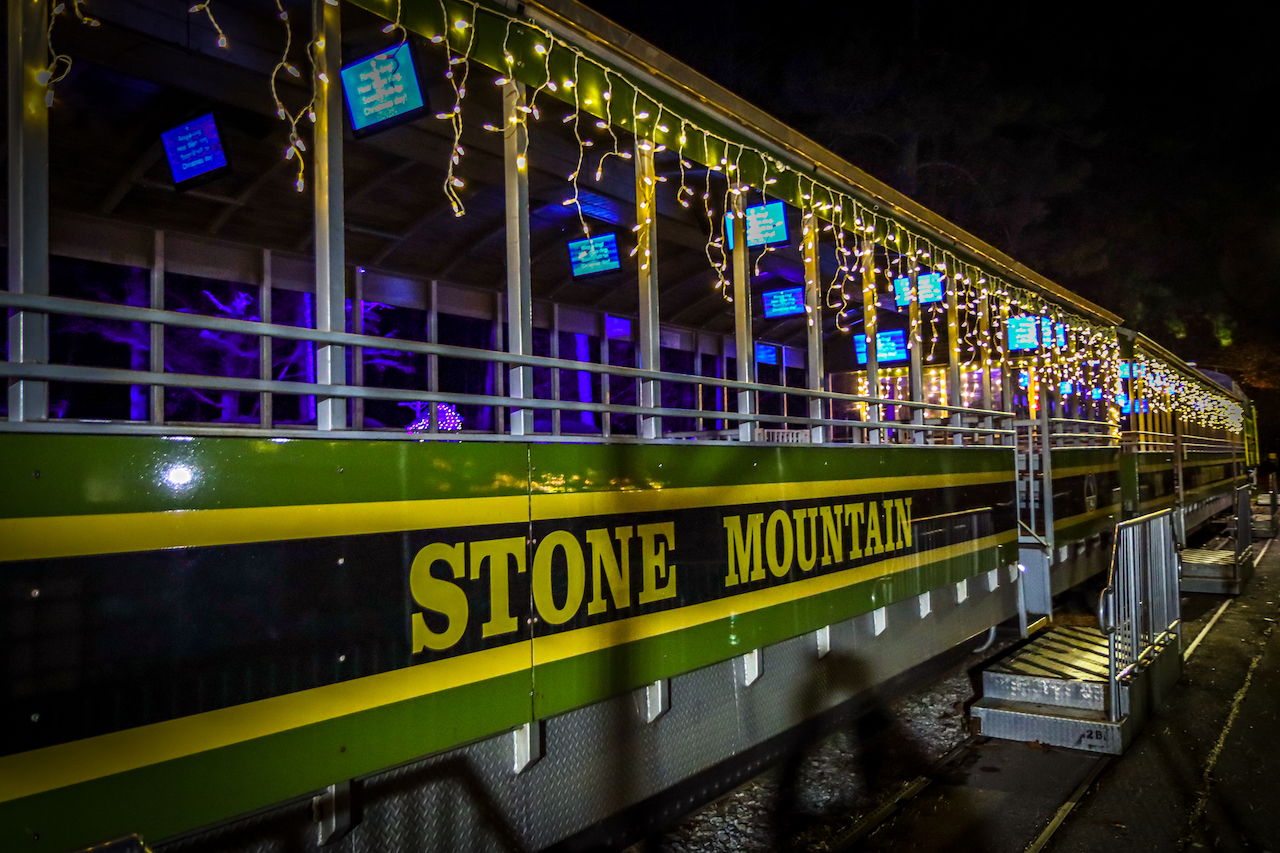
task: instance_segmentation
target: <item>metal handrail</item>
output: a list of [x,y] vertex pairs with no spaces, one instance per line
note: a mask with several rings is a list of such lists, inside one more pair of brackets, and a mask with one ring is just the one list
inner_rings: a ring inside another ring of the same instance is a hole
[[1172,509],[1165,509],[1119,523],[1116,528],[1107,582],[1098,602],[1099,629],[1108,637],[1108,709],[1111,721],[1116,721],[1127,711],[1120,684],[1152,659],[1158,651],[1177,637],[1180,624],[1179,565]]
[[[331,397],[388,400],[412,400],[470,405],[489,405],[520,409],[550,409],[658,417],[700,418],[785,424],[800,423],[812,426],[835,426],[862,429],[907,429],[913,424],[899,422],[822,418],[798,415],[778,415],[765,413],[598,403],[490,395],[478,395],[405,389],[302,382],[290,380],[268,380],[68,365],[43,365],[0,362],[0,375],[24,379],[73,381],[241,391],[254,393],[309,394]],[[920,430],[1005,435],[1012,431],[998,428],[964,427],[927,425]],[[673,377],[697,380],[682,374],[669,374]],[[590,436],[576,436],[580,441]]]
[[[352,333],[324,331],[302,327],[133,306],[109,304],[63,297],[41,296],[0,291],[0,306],[47,314],[69,314],[100,319],[122,320],[177,327],[229,332],[316,343],[379,349],[501,363],[508,365],[583,371],[627,379],[670,381],[708,385],[733,390],[791,394],[832,401],[965,413],[984,417],[1009,418],[1009,413],[996,410],[950,406],[940,403],[917,402],[779,385],[594,363]],[[889,422],[887,426],[900,427],[905,425]]]
[[[49,381],[71,381],[303,395],[351,399],[411,401],[504,407],[513,410],[557,410],[651,417],[719,420],[726,422],[834,427],[857,430],[901,430],[1002,437],[1014,434],[1011,428],[972,425],[916,424],[906,420],[871,420],[698,408],[675,408],[421,390],[150,371],[90,366],[0,362],[0,376]],[[702,385],[757,394],[785,394],[832,402],[965,412],[977,418],[1008,419],[1010,414],[991,410],[960,408],[828,391],[601,364],[343,332],[331,332],[292,326],[56,297],[0,292],[0,305],[43,313],[56,313],[270,337],[288,340],[424,354],[505,365],[581,371],[618,379]],[[217,427],[218,434],[308,434],[307,428],[279,429],[242,425]],[[0,431],[29,431],[32,423],[0,421]],[[430,433],[432,439],[459,439],[458,432]],[[116,424],[135,431],[144,424],[122,420]],[[724,430],[708,430],[705,438],[721,440]],[[590,441],[602,438],[589,435],[573,435],[573,441]],[[664,437],[685,441],[694,436],[682,433]],[[76,431],[68,421],[57,431]],[[101,431],[101,424],[94,424],[88,431]],[[468,441],[480,434],[466,432]],[[539,433],[537,439],[555,438]]]

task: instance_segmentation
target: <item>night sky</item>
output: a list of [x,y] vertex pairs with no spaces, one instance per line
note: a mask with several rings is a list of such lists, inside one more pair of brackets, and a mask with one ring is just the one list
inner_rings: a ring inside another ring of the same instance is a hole
[[1280,428],[1280,166],[1275,128],[1280,88],[1274,11],[1257,15],[1258,5],[1215,4],[1191,13],[1168,5],[962,4],[925,0],[828,6],[661,0],[585,0],[592,7],[869,172],[1047,276],[1124,317],[1127,324],[1205,367],[1219,367],[1241,381],[1258,403],[1267,448],[1275,451]]

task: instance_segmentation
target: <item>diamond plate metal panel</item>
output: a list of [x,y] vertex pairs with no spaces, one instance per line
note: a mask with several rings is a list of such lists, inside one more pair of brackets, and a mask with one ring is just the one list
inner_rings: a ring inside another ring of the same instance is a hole
[[985,736],[1071,748],[1106,754],[1120,755],[1131,738],[1132,718],[1128,717],[1114,723],[1104,719],[1093,719],[1083,716],[1068,716],[1070,709],[1052,709],[1042,706],[1038,709],[1030,704],[1017,703],[1017,707],[1004,707],[999,700],[984,700],[973,706],[972,713],[981,721],[981,733]]
[[987,671],[983,675],[983,697],[988,698],[998,698],[1091,710],[1104,710],[1106,701],[1105,682],[1071,680],[1049,677],[1039,677]]
[[978,634],[1016,612],[1016,585],[1004,582],[989,592],[986,584],[973,584],[967,599],[958,603],[952,590],[934,591],[931,608],[923,617],[917,597],[829,626],[830,652],[821,659],[813,632],[761,649],[761,678],[747,687],[736,672],[740,657],[671,678],[669,710],[649,724],[640,692],[631,692],[542,721],[544,756],[522,773],[513,772],[514,744],[510,733],[355,781],[352,791],[355,826],[348,835],[321,849],[309,800],[295,802],[157,847],[164,853],[289,853],[326,850],[335,853],[382,853],[537,850],[567,837],[719,763]]

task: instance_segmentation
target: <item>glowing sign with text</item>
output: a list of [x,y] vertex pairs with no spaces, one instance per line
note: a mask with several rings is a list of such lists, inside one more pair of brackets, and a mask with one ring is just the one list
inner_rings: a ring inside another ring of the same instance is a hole
[[209,174],[228,165],[212,113],[208,114],[162,133],[161,138],[175,184],[181,187],[184,183]]
[[425,111],[426,107],[409,45],[405,43],[393,51],[382,53],[357,61],[341,70],[343,89],[353,131],[358,134],[396,119],[407,120]]
[[[909,358],[905,330],[892,330],[877,333],[876,338],[877,362],[882,363],[904,361]],[[855,353],[858,364],[863,365],[867,363],[867,355],[866,336],[862,334],[854,335]]]
[[755,343],[755,357],[757,363],[762,364],[777,365],[777,348],[771,344]]
[[[1067,344],[1066,324],[1054,323],[1047,318],[1041,318],[1041,341],[1046,346],[1050,345],[1051,341],[1055,341],[1058,348],[1065,348]],[[1053,330],[1052,337],[1049,329]]]
[[599,236],[569,242],[568,247],[573,277],[581,277],[595,275],[619,269],[620,263],[616,235],[611,233]]
[[[788,235],[785,214],[785,205],[781,200],[767,204],[750,207],[744,211],[745,219],[746,246],[750,247],[767,246],[782,246],[788,243]],[[725,226],[729,248],[734,249],[734,242],[732,222],[732,214],[725,214]]]
[[1029,350],[1037,349],[1038,343],[1038,327],[1036,318],[1025,316],[1009,317],[1007,325],[1008,335],[1008,349],[1012,351]]
[[803,287],[797,286],[796,287],[764,292],[762,296],[765,318],[769,319],[802,314],[806,313]]
[[[917,276],[917,301],[921,304],[940,302],[945,298],[945,290],[940,273],[929,273]],[[897,306],[907,306],[910,301],[910,282],[908,277],[901,277],[894,280],[895,298]]]

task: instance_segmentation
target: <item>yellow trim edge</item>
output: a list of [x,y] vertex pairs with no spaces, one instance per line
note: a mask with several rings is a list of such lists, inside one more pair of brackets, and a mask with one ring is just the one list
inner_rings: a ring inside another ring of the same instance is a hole
[[0,803],[202,752],[529,669],[535,663],[548,663],[799,599],[1014,541],[1015,530],[974,540],[712,601],[571,631],[509,645],[90,738],[0,757]]
[[549,520],[603,514],[652,511],[826,497],[1012,481],[1012,471],[782,483],[728,487],[723,486],[624,491],[586,492],[402,501],[390,501],[0,519],[0,562],[341,536],[472,526],[478,523],[519,523],[529,520]]
[[273,734],[528,669],[531,661],[530,642],[523,642],[279,696],[112,733],[0,757],[0,803]]
[[610,622],[534,639],[534,659],[537,664],[545,664],[639,640],[645,639],[847,587],[855,584],[1012,542],[1016,539],[1016,530],[827,574],[697,604]]

